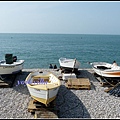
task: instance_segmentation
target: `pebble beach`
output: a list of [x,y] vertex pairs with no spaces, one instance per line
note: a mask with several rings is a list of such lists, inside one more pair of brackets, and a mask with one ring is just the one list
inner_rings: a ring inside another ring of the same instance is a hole
[[[81,119],[85,118],[94,119],[99,119],[97,118],[105,119],[109,118],[118,119],[120,118],[120,97],[116,97],[112,95],[110,95],[106,92],[104,90],[108,88],[106,87],[101,87],[100,82],[94,77],[92,69],[79,69],[80,73],[79,77],[84,77],[89,78],[91,85],[91,89],[89,90],[85,90],[67,89],[65,86],[65,81],[61,80],[61,85],[57,95],[56,100],[55,98],[56,104],[55,109],[58,110],[58,118],[77,118]],[[57,77],[61,76],[61,72],[59,69],[59,71],[52,69],[23,69],[21,74],[17,75],[17,76],[14,82],[13,87],[9,88],[0,88],[0,118],[31,118],[29,119],[34,118],[34,117],[27,109],[29,101],[30,101],[31,97],[28,90],[26,85],[24,84],[19,84],[18,86],[18,81],[23,81],[31,71],[35,71],[50,72],[57,76]]]

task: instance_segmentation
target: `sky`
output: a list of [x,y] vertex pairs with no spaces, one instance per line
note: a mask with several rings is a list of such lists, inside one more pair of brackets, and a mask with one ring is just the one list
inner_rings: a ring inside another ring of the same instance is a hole
[[16,1],[0,1],[0,33],[37,33],[68,34],[105,34],[120,35],[120,2],[118,1],[66,1]]

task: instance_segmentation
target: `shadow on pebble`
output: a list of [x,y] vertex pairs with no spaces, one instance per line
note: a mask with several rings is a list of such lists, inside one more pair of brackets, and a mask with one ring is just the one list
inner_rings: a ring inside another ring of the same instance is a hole
[[96,81],[95,77],[94,77],[93,73],[91,73],[87,70],[79,70],[80,75],[79,73],[77,76],[78,78],[82,78],[81,77],[85,78],[89,78],[91,82],[92,81]]
[[94,86],[93,82],[97,81],[92,73],[91,73],[87,70],[79,70],[79,73],[81,73],[75,76],[78,78],[89,78],[89,80],[91,84],[91,89],[96,90],[95,86]]
[[13,89],[22,94],[30,95],[30,94],[27,87],[25,83],[25,80],[28,75],[30,72],[25,72],[27,71],[23,72],[17,75],[17,76],[15,80],[13,85]]
[[56,106],[55,108],[58,112],[58,118],[91,118],[89,113],[84,105],[80,99],[72,92],[63,85],[61,85],[59,90],[58,93],[58,94],[56,98]]

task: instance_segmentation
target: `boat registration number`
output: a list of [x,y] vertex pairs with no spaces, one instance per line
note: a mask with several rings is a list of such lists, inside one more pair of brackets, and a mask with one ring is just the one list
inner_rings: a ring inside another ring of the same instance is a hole
[[7,66],[3,67],[3,69],[6,68],[14,68],[14,66]]

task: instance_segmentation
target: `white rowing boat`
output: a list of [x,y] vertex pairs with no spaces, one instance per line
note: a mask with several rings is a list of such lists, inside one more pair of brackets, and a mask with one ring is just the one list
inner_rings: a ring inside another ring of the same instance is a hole
[[59,61],[60,67],[67,69],[78,69],[80,66],[80,62],[78,60],[74,59],[60,58]]
[[59,88],[61,84],[60,80],[54,75],[52,73],[48,73],[46,74],[40,73],[37,71],[35,72],[31,72],[27,77],[25,81],[26,84],[32,98],[46,105],[46,106],[55,99],[58,92]]

